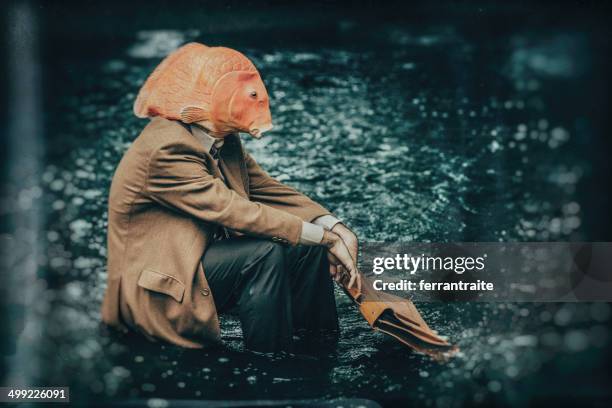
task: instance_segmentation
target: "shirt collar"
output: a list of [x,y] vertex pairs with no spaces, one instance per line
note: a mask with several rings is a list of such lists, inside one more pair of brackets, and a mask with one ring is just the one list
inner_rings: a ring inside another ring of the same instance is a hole
[[224,138],[216,138],[210,135],[202,128],[198,126],[192,125],[191,124],[190,128],[193,135],[197,138],[207,151],[211,150],[213,146],[217,149],[219,149],[223,146],[224,142]]

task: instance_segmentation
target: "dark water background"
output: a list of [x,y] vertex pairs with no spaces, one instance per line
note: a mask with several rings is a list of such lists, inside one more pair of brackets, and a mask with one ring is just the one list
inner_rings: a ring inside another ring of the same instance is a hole
[[271,358],[244,352],[238,320],[226,316],[222,321],[224,349],[192,351],[109,336],[100,326],[99,307],[105,287],[106,197],[114,169],[125,150],[147,122],[133,117],[130,107],[143,80],[167,53],[188,40],[237,48],[253,60],[267,84],[276,129],[261,140],[242,139],[265,170],[330,208],[365,241],[528,241],[611,240],[606,228],[609,219],[608,136],[604,136],[607,74],[605,55],[609,33],[595,11],[574,4],[554,11],[543,6],[500,6],[393,8],[381,13],[371,5],[358,11],[327,4],[259,9],[251,3],[243,13],[239,6],[176,10],[164,3],[147,14],[130,6],[47,6],[40,9],[47,159],[43,169],[41,198],[46,217],[40,276],[46,281],[42,296],[33,308],[41,323],[32,333],[32,355],[38,357],[41,367],[32,371],[37,384],[70,386],[74,400],[114,398],[265,399],[363,397],[385,402],[412,402],[433,406],[456,406],[475,403],[538,404],[549,398],[560,403],[580,402],[585,395],[599,400],[612,398],[607,362],[611,349],[611,309],[609,304],[424,303],[418,305],[428,323],[461,347],[461,354],[444,365],[409,351],[384,336],[372,332],[342,292],[337,295],[342,334],[337,348],[288,356]]

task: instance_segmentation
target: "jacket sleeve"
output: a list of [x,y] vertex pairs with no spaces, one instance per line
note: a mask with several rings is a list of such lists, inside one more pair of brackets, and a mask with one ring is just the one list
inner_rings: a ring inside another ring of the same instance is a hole
[[302,226],[302,220],[296,216],[262,204],[245,199],[229,188],[219,179],[209,173],[204,159],[177,145],[163,147],[155,152],[150,159],[145,193],[154,201],[164,206],[190,215],[203,221],[217,224],[242,233],[267,237],[295,245],[299,242]]
[[262,203],[270,207],[280,210],[298,217],[307,222],[313,222],[316,218],[326,215],[330,215],[329,211],[303,194],[273,178],[258,165],[251,155],[245,152],[245,158],[249,181],[249,192],[250,198],[254,201]]

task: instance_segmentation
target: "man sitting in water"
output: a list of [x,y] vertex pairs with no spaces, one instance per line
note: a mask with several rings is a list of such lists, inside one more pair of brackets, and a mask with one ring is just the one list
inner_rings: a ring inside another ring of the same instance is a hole
[[199,348],[221,336],[217,314],[237,306],[247,349],[265,351],[291,350],[294,329],[338,331],[338,324],[331,278],[350,279],[348,287],[361,284],[355,264],[357,257],[357,240],[354,234],[325,209],[302,194],[270,177],[242,147],[238,132],[246,132],[257,138],[272,127],[267,91],[254,65],[241,53],[227,48],[191,43],[180,48],[161,62],[142,87],[134,105],[136,116],[153,118],[125,154],[114,175],[110,191],[108,219],[108,284],[102,308],[103,321],[114,327],[135,329],[152,339],[161,339],[184,347]]

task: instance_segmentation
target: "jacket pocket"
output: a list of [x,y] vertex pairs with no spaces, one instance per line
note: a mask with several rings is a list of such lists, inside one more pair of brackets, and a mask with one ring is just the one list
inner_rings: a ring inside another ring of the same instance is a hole
[[180,303],[182,300],[184,295],[185,287],[181,282],[171,276],[155,271],[148,269],[144,269],[141,273],[137,285],[145,289],[160,293],[170,296]]

